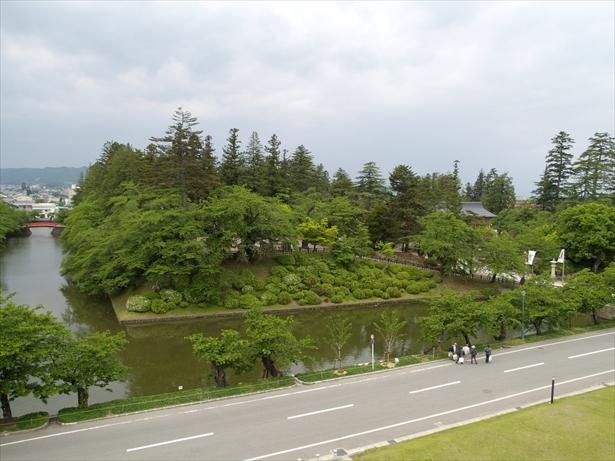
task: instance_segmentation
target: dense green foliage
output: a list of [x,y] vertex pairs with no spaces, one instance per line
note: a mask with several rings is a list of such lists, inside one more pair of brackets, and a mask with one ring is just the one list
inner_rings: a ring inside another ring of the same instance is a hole
[[87,407],[89,386],[104,386],[121,378],[125,368],[119,360],[117,354],[126,342],[122,334],[112,335],[107,332],[101,332],[79,337],[72,335],[66,327],[49,313],[40,313],[38,308],[15,304],[10,297],[4,297],[0,291],[0,384],[0,398],[2,406],[3,417],[8,420],[12,417],[10,401],[31,393],[42,400],[56,393],[78,392],[79,407]]
[[31,218],[31,214],[26,212],[14,209],[8,204],[2,200],[0,200],[0,249],[6,244],[6,237],[12,233],[17,231],[22,227],[24,223],[29,222]]
[[77,393],[79,407],[88,407],[89,387],[94,386],[103,388],[107,386],[113,381],[121,380],[126,372],[126,368],[119,359],[118,354],[127,342],[123,332],[113,335],[108,332],[97,332],[82,337],[72,336],[67,336],[61,346],[61,353],[54,357],[51,367],[51,372],[55,380],[60,383],[56,385],[57,391],[64,394]]
[[4,297],[0,291],[0,396],[4,418],[11,418],[10,400],[33,393],[37,397],[44,399],[55,393],[54,378],[50,368],[53,354],[60,350],[62,342],[68,333],[63,324],[53,318],[51,314],[38,312],[38,308],[34,308],[24,305],[18,305],[11,301],[11,297]]
[[238,373],[248,370],[253,364],[252,358],[250,352],[250,343],[246,340],[241,338],[239,333],[234,330],[223,330],[219,337],[206,337],[201,334],[194,334],[187,338],[191,343],[195,354],[200,358],[210,362],[216,385],[224,388],[227,384],[225,369],[231,368]]
[[570,277],[564,288],[555,286],[551,281],[543,277],[533,277],[520,287],[488,297],[483,294],[469,292],[465,293],[445,292],[441,297],[430,302],[428,314],[421,319],[423,341],[439,348],[444,340],[462,337],[467,344],[480,331],[488,332],[497,340],[504,340],[511,329],[533,329],[537,335],[543,334],[546,328],[553,329],[569,322],[570,318],[578,313],[591,314],[594,323],[598,323],[597,312],[611,302],[615,293],[615,263],[612,263],[606,270],[599,274],[584,270]]
[[[82,180],[63,235],[67,251],[62,267],[63,274],[83,293],[108,294],[145,286],[149,302],[131,303],[129,309],[163,312],[190,304],[212,304],[245,309],[262,305],[313,304],[376,298],[384,299],[426,290],[420,285],[363,283],[353,287],[344,271],[356,273],[356,258],[384,248],[389,257],[394,248],[415,254],[417,260],[448,273],[482,273],[511,278],[526,272],[543,273],[561,248],[569,246],[568,253],[573,263],[598,270],[613,258],[609,225],[590,242],[579,240],[580,231],[591,235],[593,226],[604,225],[582,217],[587,226],[565,228],[570,212],[560,208],[576,204],[575,200],[605,200],[612,192],[612,137],[598,132],[576,164],[572,162],[572,140],[564,131],[553,139],[554,146],[548,155],[543,187],[535,202],[549,212],[540,212],[529,207],[517,210],[512,178],[493,169],[486,174],[481,170],[474,185],[466,185],[465,199],[479,200],[497,216],[494,234],[485,221],[460,214],[459,161],[451,172],[417,175],[409,165],[395,165],[387,179],[375,162],[366,162],[354,180],[341,168],[331,178],[304,144],[287,151],[274,133],[264,145],[255,131],[244,144],[239,129],[232,128],[217,160],[212,137],[202,133],[194,116],[180,108],[173,115],[171,124],[162,137],[153,137],[144,152],[115,142],[105,144],[101,155]],[[275,272],[267,279],[240,281],[223,269],[228,262],[254,262],[288,252],[300,263],[287,266],[288,279]],[[322,273],[309,275],[311,263],[296,255],[310,249],[331,254]],[[534,266],[524,268],[523,257],[529,250],[538,251]],[[165,300],[158,291],[173,288],[182,299]],[[610,212],[597,210],[602,218]]]

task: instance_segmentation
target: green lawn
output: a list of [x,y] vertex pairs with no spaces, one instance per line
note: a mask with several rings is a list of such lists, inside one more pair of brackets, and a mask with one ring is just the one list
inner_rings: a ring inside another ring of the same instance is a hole
[[615,460],[615,387],[611,387],[555,401],[554,405],[544,404],[476,423],[451,429],[384,448],[371,450],[353,457],[353,461],[431,460],[490,460],[592,460]]

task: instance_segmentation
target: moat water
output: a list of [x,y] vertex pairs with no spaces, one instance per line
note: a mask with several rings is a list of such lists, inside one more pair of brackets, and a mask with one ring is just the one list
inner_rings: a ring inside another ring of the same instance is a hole
[[[128,396],[144,395],[174,391],[180,386],[186,389],[213,384],[208,365],[196,359],[185,337],[198,332],[213,336],[226,328],[242,329],[241,318],[211,319],[138,326],[120,326],[117,320],[109,300],[84,296],[69,286],[59,273],[63,252],[60,239],[51,235],[50,229],[33,229],[30,238],[10,238],[0,256],[0,285],[5,293],[15,293],[14,301],[20,304],[42,305],[76,333],[82,333],[109,330],[113,332],[124,331],[129,342],[122,354],[122,359],[129,369],[126,381],[113,383],[109,387],[111,392],[98,388],[91,388],[90,403],[102,402]],[[307,370],[333,367],[334,354],[326,339],[327,331],[326,326],[334,314],[340,312],[352,321],[352,335],[344,350],[344,364],[369,362],[371,355],[369,337],[374,331],[373,325],[384,309],[395,309],[407,323],[404,341],[400,342],[395,354],[419,353],[423,346],[417,342],[420,334],[418,320],[426,312],[427,306],[418,302],[376,307],[361,307],[342,310],[324,309],[295,313],[296,327],[295,332],[298,337],[310,336],[318,347],[310,353],[310,360],[293,366],[285,372],[295,373]],[[13,413],[17,416],[32,411],[45,410],[53,414],[64,407],[77,405],[76,395],[59,395],[49,399],[47,405],[32,397],[19,398],[12,403]],[[229,375],[229,383],[233,384],[260,376],[262,370],[259,363],[251,372],[237,376]],[[382,358],[382,345],[376,336],[376,358]]]

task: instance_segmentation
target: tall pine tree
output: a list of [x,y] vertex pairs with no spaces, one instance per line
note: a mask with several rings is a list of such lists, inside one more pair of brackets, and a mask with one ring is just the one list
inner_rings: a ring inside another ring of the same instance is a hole
[[222,160],[220,166],[220,175],[223,182],[227,185],[241,185],[244,179],[245,163],[240,150],[241,141],[239,139],[239,129],[233,128],[229,130],[229,136],[227,139],[227,144],[224,146]]
[[571,188],[569,183],[569,179],[574,173],[572,163],[573,154],[569,152],[574,142],[568,133],[561,131],[551,141],[554,146],[548,153],[546,157],[546,164],[544,173],[537,184],[537,188],[534,192],[536,198],[536,202],[544,209],[552,210],[565,199],[571,195]]
[[173,123],[168,128],[163,137],[153,137],[149,139],[153,142],[147,147],[150,160],[152,179],[157,186],[176,188],[181,193],[182,207],[186,206],[188,201],[198,202],[203,199],[211,188],[208,184],[203,170],[205,166],[202,162],[203,148],[200,136],[203,130],[196,130],[197,120],[190,112],[179,107],[172,116]]
[[578,198],[593,200],[606,195],[615,191],[615,139],[605,132],[598,132],[588,139],[590,143],[586,151],[581,154],[574,165],[574,172],[575,176],[574,187]]

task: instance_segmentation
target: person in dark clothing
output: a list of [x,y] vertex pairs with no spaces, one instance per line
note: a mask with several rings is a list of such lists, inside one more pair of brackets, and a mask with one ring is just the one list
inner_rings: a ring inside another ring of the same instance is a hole
[[490,363],[491,359],[492,350],[491,349],[489,345],[488,344],[484,351],[485,353],[485,357],[486,363]]
[[477,364],[477,353],[476,346],[474,345],[472,345],[470,351],[471,363]]

